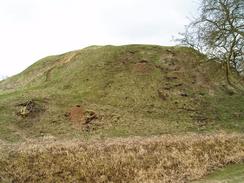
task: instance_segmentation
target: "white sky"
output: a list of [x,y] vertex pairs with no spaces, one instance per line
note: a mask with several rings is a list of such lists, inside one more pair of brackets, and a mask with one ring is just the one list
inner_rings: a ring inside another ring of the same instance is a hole
[[111,44],[116,45],[136,43],[167,45],[173,45],[172,36],[177,36],[178,33],[184,31],[184,26],[190,21],[187,19],[197,11],[197,0],[0,0],[0,76],[10,76],[20,72],[39,59],[46,56],[65,52],[81,48],[92,45],[102,45]]

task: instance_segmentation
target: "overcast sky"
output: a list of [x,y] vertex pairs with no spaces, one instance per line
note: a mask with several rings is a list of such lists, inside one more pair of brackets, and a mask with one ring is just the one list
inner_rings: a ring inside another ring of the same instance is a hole
[[171,41],[173,36],[177,36],[178,33],[183,31],[185,26],[189,21],[188,17],[195,14],[197,9],[197,0],[0,0],[0,76],[10,76],[20,72],[39,59],[49,55],[58,54],[92,45],[101,45],[112,44],[116,45],[136,43],[168,45],[174,45],[175,43]]

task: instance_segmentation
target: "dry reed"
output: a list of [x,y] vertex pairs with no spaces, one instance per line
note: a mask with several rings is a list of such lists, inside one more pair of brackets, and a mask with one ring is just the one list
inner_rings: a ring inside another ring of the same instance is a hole
[[77,140],[63,141],[58,141],[48,140],[40,142],[33,141],[21,144],[13,145],[2,145],[0,156],[0,180],[7,182],[105,182],[148,182],[168,182],[181,183],[200,178],[216,168],[224,166],[231,163],[238,163],[244,159],[244,139],[242,135],[234,134],[208,134],[203,135],[195,134],[187,134],[183,135],[166,135],[159,137],[137,137],[122,139],[93,140],[86,142],[82,142]]

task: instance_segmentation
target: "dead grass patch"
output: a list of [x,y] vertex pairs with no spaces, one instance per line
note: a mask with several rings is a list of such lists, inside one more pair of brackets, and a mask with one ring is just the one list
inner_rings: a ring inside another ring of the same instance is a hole
[[0,178],[12,182],[136,182],[171,182],[178,183],[187,182],[202,177],[214,169],[232,163],[236,163],[244,160],[244,140],[243,136],[235,134],[229,135],[225,134],[207,135],[188,134],[186,135],[166,135],[159,137],[154,137],[146,138],[138,137],[123,139],[94,140],[87,142],[82,142],[77,140],[67,141],[48,141],[38,142],[34,141],[22,144],[14,145],[6,145],[4,149],[8,149],[8,153],[0,156]]

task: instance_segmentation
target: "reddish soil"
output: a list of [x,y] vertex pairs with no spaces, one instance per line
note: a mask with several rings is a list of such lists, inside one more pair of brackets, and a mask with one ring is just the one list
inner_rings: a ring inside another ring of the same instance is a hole
[[91,126],[94,119],[95,121],[98,117],[97,114],[93,111],[89,110],[85,110],[84,108],[79,105],[74,106],[76,107],[72,107],[66,115],[70,120],[74,126],[80,128],[80,127],[84,127],[89,128],[90,124]]
[[77,105],[77,106],[71,108],[69,112],[69,116],[70,120],[75,126],[80,127],[83,122],[84,124],[84,115],[85,111],[82,106]]
[[133,69],[133,71],[138,72],[136,73],[146,74],[150,73],[153,69],[153,65],[149,64],[148,62],[143,60],[144,61],[142,61],[138,63],[134,64]]

